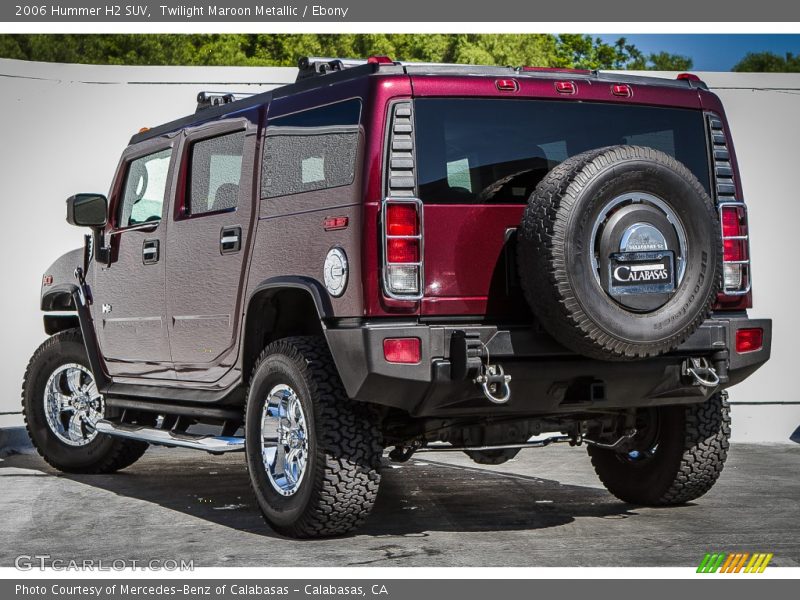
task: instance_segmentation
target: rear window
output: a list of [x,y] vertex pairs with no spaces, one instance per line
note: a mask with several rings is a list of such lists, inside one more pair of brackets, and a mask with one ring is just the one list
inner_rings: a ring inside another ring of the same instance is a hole
[[262,165],[261,198],[270,198],[349,185],[354,181],[359,137],[359,126],[361,110],[361,101],[356,99],[346,101],[271,119],[268,123]]
[[683,163],[691,170],[708,192],[710,188],[709,158],[702,111],[683,109],[556,101],[489,99],[418,99],[415,103],[416,138],[419,196],[426,203],[524,203],[548,171],[569,157],[594,148],[620,144],[648,146],[665,152]]

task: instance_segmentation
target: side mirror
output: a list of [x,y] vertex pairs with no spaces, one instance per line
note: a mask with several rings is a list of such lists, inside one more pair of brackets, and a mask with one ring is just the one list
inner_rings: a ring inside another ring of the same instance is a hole
[[67,222],[74,226],[89,227],[94,229],[104,227],[107,221],[107,199],[104,195],[98,194],[85,193],[83,194],[77,194],[67,199]]

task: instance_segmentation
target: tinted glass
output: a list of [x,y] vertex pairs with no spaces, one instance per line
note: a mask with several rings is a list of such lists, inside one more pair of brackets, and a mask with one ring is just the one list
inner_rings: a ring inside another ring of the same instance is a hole
[[129,165],[123,192],[123,197],[118,216],[118,227],[126,227],[161,220],[168,175],[171,153],[171,149],[167,149],[133,160]]
[[239,132],[196,142],[192,145],[190,163],[189,197],[187,203],[187,211],[193,215],[235,209],[238,203],[240,181],[241,177],[245,132]]
[[355,99],[269,120],[262,165],[261,198],[275,197],[316,190],[326,189],[351,184],[354,179],[358,146],[361,102]]
[[632,144],[652,147],[675,157],[689,168],[708,191],[709,187],[709,160],[703,116],[701,111],[624,105],[555,101],[479,99],[420,99],[415,102],[416,136],[419,194],[423,201],[435,203],[524,203],[546,173],[567,158],[590,149],[619,144]]

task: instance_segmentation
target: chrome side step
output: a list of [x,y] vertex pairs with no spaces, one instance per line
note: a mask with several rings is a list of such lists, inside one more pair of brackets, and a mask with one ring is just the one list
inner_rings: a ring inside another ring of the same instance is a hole
[[155,428],[114,422],[103,419],[96,422],[96,428],[98,432],[111,436],[142,441],[152,444],[173,447],[179,447],[202,450],[215,454],[237,451],[243,451],[245,447],[245,439],[241,437],[202,435],[178,432]]

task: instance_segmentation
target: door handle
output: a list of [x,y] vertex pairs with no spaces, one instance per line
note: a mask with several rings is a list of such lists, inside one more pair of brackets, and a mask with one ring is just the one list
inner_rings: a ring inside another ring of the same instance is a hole
[[241,248],[242,229],[238,226],[233,227],[223,227],[220,236],[220,253],[225,254],[238,252]]
[[154,264],[158,262],[159,258],[160,240],[146,240],[143,242],[142,255],[143,264]]

